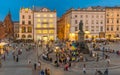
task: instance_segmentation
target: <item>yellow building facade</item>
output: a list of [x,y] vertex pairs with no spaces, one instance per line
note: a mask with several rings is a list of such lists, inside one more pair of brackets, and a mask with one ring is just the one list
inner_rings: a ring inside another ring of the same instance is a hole
[[109,39],[113,39],[120,38],[120,7],[106,7],[106,38]]

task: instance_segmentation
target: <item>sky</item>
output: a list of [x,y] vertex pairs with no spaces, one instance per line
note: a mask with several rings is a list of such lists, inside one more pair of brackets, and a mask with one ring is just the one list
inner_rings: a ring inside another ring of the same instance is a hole
[[19,21],[19,11],[21,7],[27,7],[32,8],[33,4],[35,6],[42,7],[46,7],[50,9],[51,10],[56,10],[57,12],[57,16],[59,17],[67,11],[68,9],[73,8],[85,8],[91,6],[120,6],[120,0],[0,0],[0,9],[1,7],[0,12],[0,21],[3,21],[5,17],[8,13],[9,9],[12,15],[12,20],[15,21]]

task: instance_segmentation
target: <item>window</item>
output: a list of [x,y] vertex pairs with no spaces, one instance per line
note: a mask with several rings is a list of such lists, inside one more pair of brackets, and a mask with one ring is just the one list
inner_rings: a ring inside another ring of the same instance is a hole
[[94,15],[92,15],[92,18],[94,18]]
[[88,24],[88,20],[86,20],[86,24]]
[[106,15],[109,16],[109,14]]
[[118,25],[116,30],[119,31],[119,27]]
[[22,38],[26,38],[26,36],[24,35],[22,35]]
[[44,19],[43,22],[47,22],[47,19]]
[[30,27],[28,27],[28,33],[31,33],[32,32],[32,28]]
[[26,16],[22,15],[22,19],[25,19],[25,17]]
[[37,30],[38,35],[39,33],[43,33],[42,32],[41,30]]
[[107,27],[107,31],[109,31],[109,27]]
[[31,19],[31,15],[29,15],[29,19]]
[[119,19],[117,19],[117,23],[119,23]]
[[43,33],[48,33],[48,31],[47,30],[43,30]]
[[50,17],[53,17],[52,13],[51,15],[50,13]]
[[81,19],[83,16],[84,15],[81,15]]
[[96,31],[99,31],[99,26],[96,26]]
[[37,17],[40,17],[40,14],[37,14]]
[[45,17],[47,17],[47,14],[42,15]]
[[86,15],[86,18],[88,18],[88,15]]
[[25,23],[25,21],[22,21],[23,26]]
[[94,20],[92,20],[92,24],[94,24]]
[[37,19],[37,22],[40,22],[40,19]]
[[22,33],[25,33],[26,31],[26,27],[22,27]]
[[94,31],[94,26],[91,26],[91,31]]
[[111,26],[111,31],[113,31],[113,26]]
[[109,23],[109,19],[107,19],[107,23]]
[[100,29],[101,32],[103,32],[103,26],[101,26]]
[[77,27],[75,27],[75,31],[77,31]]
[[75,15],[75,18],[77,18],[77,15]]
[[96,24],[98,24],[98,20],[96,20]]
[[53,19],[49,19],[49,22],[53,22]]
[[47,24],[43,24],[43,27],[46,28],[47,26]]
[[32,35],[28,35],[28,38],[32,38]]
[[75,20],[75,24],[77,24],[77,20]]
[[113,19],[111,19],[111,23],[114,23],[113,21],[115,20]]
[[88,31],[89,30],[89,26],[86,26],[85,29],[85,31]]
[[49,30],[49,33],[54,33],[54,30]]
[[119,17],[119,14],[117,14],[117,17]]
[[49,24],[49,27],[52,28],[55,26],[53,24]]
[[97,18],[99,18],[98,14],[96,17]]
[[31,21],[28,21],[28,24],[31,25]]
[[37,28],[41,28],[41,25],[39,24],[37,24]]
[[101,24],[103,24],[103,21],[101,21]]
[[54,40],[54,36],[49,36],[49,38],[50,40]]

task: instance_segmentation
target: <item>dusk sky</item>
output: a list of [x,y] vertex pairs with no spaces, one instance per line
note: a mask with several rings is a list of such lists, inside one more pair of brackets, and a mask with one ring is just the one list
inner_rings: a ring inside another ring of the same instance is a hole
[[99,6],[97,5],[102,6],[120,6],[120,0],[0,0],[0,9],[1,7],[0,12],[0,21],[3,21],[4,18],[8,12],[10,10],[12,14],[12,20],[17,21],[19,20],[19,11],[21,7],[28,7],[32,8],[33,4],[36,6],[42,7],[46,7],[50,9],[51,10],[52,10],[56,9],[57,11],[57,13],[58,17],[59,17],[69,9],[73,7],[73,8],[77,8],[80,7],[80,8],[92,6]]

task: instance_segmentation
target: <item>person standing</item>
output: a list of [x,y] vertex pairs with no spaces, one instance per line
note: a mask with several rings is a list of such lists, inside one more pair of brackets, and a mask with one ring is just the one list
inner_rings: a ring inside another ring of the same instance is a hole
[[16,62],[20,61],[19,60],[18,54],[16,57]]
[[86,65],[84,63],[83,70],[83,74],[86,74]]
[[34,64],[34,70],[38,69],[37,68],[37,64],[35,62]]

